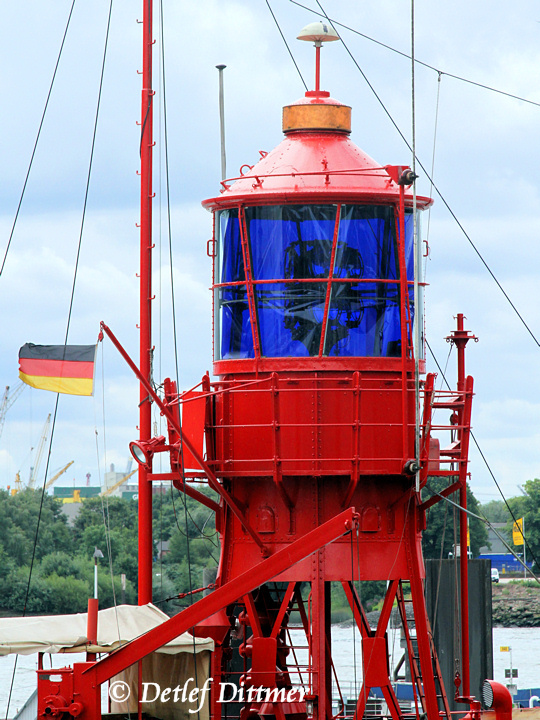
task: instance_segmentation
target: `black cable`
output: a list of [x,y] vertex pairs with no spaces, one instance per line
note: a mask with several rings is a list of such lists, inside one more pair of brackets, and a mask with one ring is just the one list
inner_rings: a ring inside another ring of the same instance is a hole
[[[160,27],[161,49],[161,60],[163,103],[163,123],[165,158],[165,168],[167,211],[168,235],[172,307],[173,336],[175,363],[176,389],[179,392],[179,370],[176,315],[174,291],[174,283],[170,199],[170,183],[168,149],[166,90],[164,34],[163,0],[160,0]],[[183,435],[180,427],[180,466],[182,479],[184,487],[183,498],[186,533],[188,528],[187,515],[187,499],[185,491],[185,485],[186,481],[184,469]],[[186,549],[190,598],[190,605],[193,605],[193,588],[191,568],[190,541],[188,536],[186,540]],[[198,686],[196,639],[193,633],[193,654],[195,687]],[[198,708],[196,717],[200,720],[200,712]]]
[[351,541],[351,572],[352,600],[351,604],[352,614],[352,628],[353,650],[354,683],[354,689],[355,697],[358,697],[357,682],[357,665],[356,642],[356,634],[355,630],[356,620],[355,610],[357,609],[356,604],[356,589],[354,583],[354,548],[352,531],[350,531]]
[[[487,90],[514,99],[539,107],[540,103],[498,89],[448,72],[443,71],[425,62],[419,60],[415,58],[414,62],[436,72],[440,75],[443,75]],[[351,27],[336,20],[328,18],[327,13],[320,13],[313,9],[306,6],[295,0],[290,0],[290,2],[317,15],[324,17],[330,22],[366,39],[407,59],[412,60],[411,56],[404,52],[390,46],[367,35]]]
[[452,505],[460,511],[485,523],[497,536],[509,551],[533,577],[540,585],[540,578],[529,568],[526,565],[510,546],[498,531],[494,528],[492,523],[485,518],[454,502],[448,496],[444,496],[431,488],[427,482],[425,488],[434,496],[436,496]]
[[[110,1],[102,65],[92,142],[84,201],[82,218],[75,265],[64,343],[64,347],[67,346],[75,291],[82,240],[93,158],[103,81],[105,64],[107,51],[111,17],[113,0]],[[36,549],[45,492],[46,478],[48,472],[60,395],[57,392],[54,414],[51,429],[51,434],[40,505],[37,522],[31,563],[23,610],[23,617],[25,616],[27,603],[30,589]],[[15,664],[6,712],[6,720],[8,716],[16,668]]]
[[160,515],[160,550],[159,554],[160,568],[160,589],[161,601],[163,601],[163,488],[160,484],[160,509],[159,507]]
[[[163,117],[165,160],[165,169],[167,212],[169,257],[171,290],[173,336],[175,363],[176,389],[179,392],[179,368],[176,313],[174,286],[171,216],[170,203],[170,182],[168,148],[167,113],[165,71],[164,36],[163,2],[160,0],[160,16],[161,62],[163,101]],[[186,550],[188,569],[189,592],[193,592],[189,541],[188,535],[186,545]],[[185,487],[183,447],[182,433],[180,433],[180,459],[182,479]],[[187,499],[184,491],[182,498],[184,509],[186,533],[188,528],[187,507]]]
[[[59,394],[57,393],[55,406],[51,430],[47,460],[43,482],[38,515],[35,533],[31,560],[27,585],[25,593],[24,605],[22,612],[22,617],[26,617],[27,605],[30,592],[31,582],[36,553],[40,523],[44,501],[46,481],[50,460],[56,419],[59,401]],[[9,719],[9,711],[16,672],[18,655],[16,655],[7,703],[5,720]]]
[[2,275],[13,236],[25,193],[40,136],[56,76],[72,15],[75,3],[75,0],[73,0],[68,17],[61,44],[45,104],[39,125],[29,164],[23,185],[22,191],[19,200],[15,216],[10,233],[2,264],[0,268],[0,276]]
[[292,61],[298,73],[306,91],[308,91],[308,87],[297,64],[289,45],[283,33],[275,15],[270,5],[269,0],[266,0],[266,3],[271,14],[282,38],[285,45],[288,51]]
[[491,276],[531,337],[537,346],[540,347],[540,342],[535,335],[504,289],[502,285],[488,265],[478,249],[472,240],[440,191],[428,174],[421,162],[417,159],[420,166],[432,184],[437,194],[464,235],[488,272]]
[[[206,535],[203,528],[202,530],[195,521],[191,513],[188,508],[188,516],[191,522],[200,534],[200,538],[203,539],[209,540],[214,547],[219,548],[219,546],[211,539],[219,533],[216,531],[213,532],[212,535]],[[210,514],[204,524],[206,525],[206,523],[211,516],[214,515],[214,511],[210,511]]]
[[100,107],[106,60],[111,19],[113,0],[110,0],[105,39],[97,102],[92,138],[91,149],[84,199],[79,238],[75,265],[75,269],[66,331],[65,344],[67,344],[70,322],[74,298],[78,267],[80,257],[86,212],[92,169]]
[[[415,155],[415,159],[419,165],[439,197],[458,226],[503,294],[506,299],[538,347],[540,347],[540,343],[529,326],[512,301],[470,237],[463,226],[422,163],[419,158]],[[391,122],[409,150],[412,152],[412,147],[401,130],[371,83],[352,54],[344,40],[340,37],[341,42],[360,73],[378,101]],[[320,2],[316,0],[324,15],[330,24],[331,22]]]
[[[198,527],[188,509],[188,516],[194,526],[200,533],[198,537],[191,537],[189,534],[189,530],[187,524],[184,531],[179,523],[174,502],[173,489],[171,484],[171,497],[173,508],[173,512],[178,532],[188,540],[185,541],[203,539],[208,540],[217,548],[219,549],[217,545],[212,541],[212,537],[217,535],[217,530],[213,536],[208,536]],[[211,559],[217,564],[218,560],[213,556],[207,545],[206,549]]]
[[[471,429],[470,434],[481,457],[499,492],[514,523],[518,522],[517,521],[489,464],[472,430]],[[448,389],[450,390],[450,386],[427,339],[426,340],[426,344],[445,383]],[[535,564],[538,568],[540,566],[524,535],[522,534],[523,539],[527,549]],[[485,522],[489,522],[488,520],[484,518]]]

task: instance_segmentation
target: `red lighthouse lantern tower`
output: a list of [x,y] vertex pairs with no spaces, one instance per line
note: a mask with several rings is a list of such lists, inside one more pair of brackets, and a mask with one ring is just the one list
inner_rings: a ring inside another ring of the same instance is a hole
[[[330,27],[317,22],[302,32],[317,48],[316,89],[283,110],[284,141],[252,167],[244,165],[242,177],[224,183],[221,194],[202,203],[214,213],[214,373],[218,378],[209,407],[205,439],[209,466],[234,503],[224,505],[220,523],[222,541],[217,586],[234,585],[237,579],[270,559],[315,537],[316,550],[258,585],[257,590],[237,598],[236,614],[241,636],[245,687],[263,686],[290,688],[301,676],[287,625],[292,609],[299,611],[309,652],[306,689],[308,704],[246,703],[241,717],[332,717],[333,670],[330,613],[330,583],[342,584],[362,637],[362,681],[355,716],[362,718],[369,688],[380,687],[394,719],[402,716],[390,682],[386,630],[396,600],[404,622],[418,705],[431,718],[448,711],[431,637],[424,599],[421,542],[425,511],[420,492],[427,478],[432,406],[454,408],[457,434],[451,455],[454,466],[436,473],[452,475],[464,487],[472,381],[463,377],[460,392],[434,399],[432,376],[418,387],[418,372],[424,372],[423,341],[415,348],[413,326],[423,326],[421,292],[415,295],[412,182],[416,179],[408,167],[380,166],[350,141],[351,110],[319,89],[319,54],[322,41],[337,39]],[[377,629],[371,629],[363,609],[357,581],[386,580],[388,587]],[[337,517],[354,508],[348,532],[330,542],[325,533]],[[213,669],[214,681],[231,670],[217,653]],[[409,592],[414,612],[415,631],[408,630],[405,606]],[[430,198],[417,197],[418,212],[432,204]],[[417,424],[419,394],[425,399],[423,415]],[[465,696],[469,694],[467,669],[463,667]]]
[[[461,315],[451,339],[459,348],[458,390],[435,393],[433,375],[424,376],[421,262],[415,261],[414,214],[430,206],[430,198],[412,196],[414,175],[408,167],[380,166],[350,141],[351,111],[319,88],[319,55],[322,42],[337,38],[330,26],[317,22],[303,31],[304,39],[314,40],[317,54],[316,89],[283,110],[284,141],[235,180],[224,181],[221,194],[202,203],[213,213],[213,310],[215,383],[204,377],[201,392],[178,395],[174,382],[165,380],[165,400],[159,398],[145,373],[136,369],[145,399],[152,398],[167,418],[169,435],[134,442],[134,455],[145,471],[143,483],[167,479],[214,511],[222,548],[214,590],[167,622],[100,661],[77,664],[65,677],[64,711],[83,720],[99,718],[99,685],[187,630],[213,638],[211,718],[298,720],[333,718],[334,687],[344,680],[335,670],[331,620],[331,584],[343,588],[360,634],[358,685],[353,714],[362,719],[370,689],[380,687],[393,720],[404,717],[390,682],[387,633],[392,608],[397,605],[402,622],[415,694],[415,717],[450,716],[426,613],[421,539],[428,507],[458,489],[465,508],[472,379],[464,374],[464,350],[469,337]],[[468,659],[467,552],[461,551],[461,698],[470,703]],[[371,627],[362,604],[361,582],[385,581],[388,587],[376,629]],[[429,471],[448,478],[448,487],[438,496],[422,495]],[[40,717],[58,712],[45,676],[40,689]],[[170,452],[171,473],[159,475],[152,472],[152,457],[157,452]],[[439,453],[430,453],[431,433],[451,430],[451,444]],[[218,499],[200,493],[188,480],[204,477]],[[448,426],[434,425],[432,410],[438,408],[452,412]],[[143,595],[150,593],[151,561],[140,572]],[[461,512],[460,538],[467,537],[466,514]],[[151,548],[150,513],[144,537]],[[231,702],[222,688],[235,688]]]

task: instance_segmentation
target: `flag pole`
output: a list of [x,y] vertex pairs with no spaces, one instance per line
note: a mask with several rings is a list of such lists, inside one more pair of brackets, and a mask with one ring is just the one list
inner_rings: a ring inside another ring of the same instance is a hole
[[527,574],[526,557],[526,553],[525,532],[525,519],[523,516],[522,523],[522,538],[523,542],[524,570],[524,578],[526,578]]

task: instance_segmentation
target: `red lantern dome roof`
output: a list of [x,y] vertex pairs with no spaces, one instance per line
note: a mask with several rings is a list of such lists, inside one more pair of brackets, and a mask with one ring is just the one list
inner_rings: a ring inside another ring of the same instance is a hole
[[[399,191],[395,172],[390,175],[386,167],[381,166],[349,139],[351,109],[330,97],[328,91],[308,91],[303,98],[283,109],[283,130],[286,136],[275,149],[268,153],[261,152],[261,159],[254,166],[244,165],[241,169],[241,176],[224,181],[221,195],[204,201],[203,206],[210,210],[236,206],[240,203],[250,205],[324,203],[369,203],[380,204],[398,201]],[[417,206],[423,209],[433,201],[426,197],[417,197]],[[405,204],[412,207],[412,192],[405,195]]]

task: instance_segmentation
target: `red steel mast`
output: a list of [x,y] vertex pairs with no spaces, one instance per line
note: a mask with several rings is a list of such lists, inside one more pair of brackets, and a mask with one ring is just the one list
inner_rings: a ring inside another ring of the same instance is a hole
[[[152,308],[152,200],[153,105],[152,74],[152,19],[153,5],[152,0],[144,0],[143,21],[143,55],[140,160],[140,369],[143,376],[150,382],[152,363],[152,341],[151,330]],[[138,601],[141,606],[152,601],[152,485],[148,478],[148,472],[145,466],[139,464],[138,488],[139,526],[138,549]],[[139,436],[142,442],[149,440],[151,436],[151,401],[147,391],[141,383],[140,392]]]

